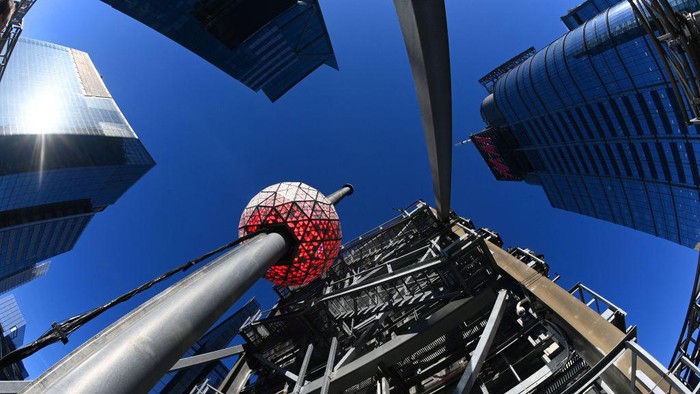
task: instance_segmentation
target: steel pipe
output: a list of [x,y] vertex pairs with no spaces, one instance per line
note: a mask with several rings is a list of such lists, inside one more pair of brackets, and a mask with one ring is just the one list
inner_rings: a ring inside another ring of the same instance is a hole
[[354,190],[354,187],[350,184],[345,184],[342,188],[326,197],[328,198],[328,200],[334,205],[336,205],[345,197],[353,194]]
[[170,287],[111,325],[57,363],[25,388],[21,393],[124,394],[147,393],[158,381],[201,336],[277,261],[288,251],[290,244],[283,235],[276,233],[263,234],[256,236]]

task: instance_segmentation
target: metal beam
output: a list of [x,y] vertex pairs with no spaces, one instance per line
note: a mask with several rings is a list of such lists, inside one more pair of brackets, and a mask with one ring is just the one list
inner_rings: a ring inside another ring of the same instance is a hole
[[472,388],[478,377],[484,361],[489,352],[494,339],[505,311],[505,303],[507,296],[506,290],[500,290],[488,320],[475,349],[472,354],[469,362],[457,386],[454,391],[455,394],[466,394],[470,393]]
[[[522,284],[525,289],[542,303],[551,313],[551,319],[559,325],[570,339],[575,349],[588,365],[593,366],[610,353],[614,351],[616,346],[625,339],[625,334],[616,327],[565,290],[522,262],[489,241],[485,242],[491,252],[496,264],[504,274]],[[615,362],[614,367],[606,370],[602,377],[604,382],[617,392],[624,393],[629,390],[631,359],[629,354],[624,354]],[[663,383],[663,376],[647,366],[641,366],[642,371],[653,380]]]
[[345,197],[353,194],[354,190],[354,187],[350,184],[345,184],[342,188],[326,197],[332,204],[336,205]]
[[244,351],[242,346],[238,345],[227,348],[181,359],[171,368],[169,372],[177,371],[178,370],[218,360],[242,353]]
[[296,394],[300,393],[302,387],[303,387],[308,366],[314,347],[313,344],[309,344],[302,363],[296,384],[291,394]]
[[157,295],[96,335],[49,369],[21,392],[28,394],[64,393],[81,394],[128,394],[147,393],[158,381],[199,338],[261,277],[267,269],[286,253],[290,247],[285,237],[276,233],[257,235],[244,244],[225,254]]
[[21,390],[31,383],[31,381],[0,381],[0,394],[17,394]]
[[218,389],[221,392],[225,394],[240,394],[247,382],[252,372],[245,352],[237,361]]
[[328,394],[329,392],[331,375],[333,371],[335,358],[338,342],[336,337],[333,337],[331,343],[329,354],[325,371],[322,380],[321,394]]
[[299,377],[295,374],[289,371],[288,371],[272,362],[268,360],[261,355],[257,354],[251,354],[255,359],[266,367],[271,369],[282,375],[291,381],[295,383],[299,380]]
[[[633,327],[618,344],[597,363],[593,366],[562,392],[565,394],[582,394],[588,391],[595,381],[619,359],[623,354],[625,350],[627,342],[636,339],[636,328]],[[621,390],[615,391],[633,394],[636,390],[626,386],[624,391]],[[636,375],[636,369],[630,372]]]
[[[333,392],[341,391],[354,384],[376,374],[379,364],[391,365],[409,356],[436,339],[436,338],[449,332],[463,322],[483,313],[492,305],[496,297],[494,292],[490,289],[485,289],[476,296],[453,301],[434,313],[426,320],[416,325],[408,332],[401,334],[379,347],[367,353],[337,370],[331,380]],[[317,379],[303,387],[302,394],[319,393],[323,383],[323,379]]]
[[[634,365],[636,362],[636,358],[640,358],[644,363],[654,369],[660,374],[667,370],[667,369],[645,350],[634,341],[630,340],[625,343],[626,348],[633,352]],[[675,390],[681,393],[690,393],[690,391],[678,380],[676,376],[669,374],[665,379],[673,388]],[[636,365],[632,373],[636,375]]]
[[388,315],[385,311],[374,316],[374,321],[371,327],[367,328],[353,344],[347,351],[345,354],[334,368],[334,371],[340,368],[347,362],[352,360],[358,351],[358,349],[364,346],[367,339],[368,335],[373,334],[377,328],[383,324],[384,320]]
[[441,220],[445,220],[449,217],[451,192],[452,150],[452,101],[450,59],[447,24],[444,0],[394,0],[412,71],[422,117],[428,152],[438,215]]

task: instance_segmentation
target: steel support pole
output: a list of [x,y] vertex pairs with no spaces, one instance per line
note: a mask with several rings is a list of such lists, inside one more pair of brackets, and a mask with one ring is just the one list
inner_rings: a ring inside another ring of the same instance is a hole
[[329,354],[325,371],[322,379],[323,379],[322,383],[321,394],[329,394],[331,376],[333,372],[335,357],[337,350],[338,341],[336,337],[333,337],[331,343]]
[[466,394],[470,393],[473,386],[479,376],[480,370],[494,340],[505,310],[505,304],[507,293],[505,290],[500,290],[497,298],[488,320],[475,349],[472,354],[469,362],[457,386],[453,392],[455,394]]
[[441,220],[445,220],[449,217],[450,209],[452,161],[452,102],[450,58],[446,14],[444,0],[394,0],[395,6],[401,27],[412,71],[422,117],[428,152],[438,215]]
[[276,233],[257,235],[237,248],[227,253],[160,293],[101,332],[72,352],[27,386],[21,393],[122,394],[147,393],[193,344],[263,275],[265,271],[287,252],[290,246],[285,237]]
[[298,394],[301,390],[304,385],[307,370],[313,350],[313,344],[309,344],[302,363],[296,384],[291,394]]
[[354,187],[350,184],[345,184],[342,188],[326,197],[332,204],[336,205],[345,197],[353,194],[354,190]]

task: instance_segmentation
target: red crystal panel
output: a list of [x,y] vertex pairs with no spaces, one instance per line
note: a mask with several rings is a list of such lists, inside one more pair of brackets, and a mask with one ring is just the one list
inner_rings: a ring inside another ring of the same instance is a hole
[[291,257],[272,266],[265,274],[265,278],[277,284],[287,286],[295,286],[308,283],[319,277],[330,267],[340,250],[342,233],[338,216],[333,204],[319,191],[303,183],[286,182],[269,186],[251,200],[244,211],[239,224],[239,237],[263,228],[286,227],[297,242],[296,250],[289,254]]

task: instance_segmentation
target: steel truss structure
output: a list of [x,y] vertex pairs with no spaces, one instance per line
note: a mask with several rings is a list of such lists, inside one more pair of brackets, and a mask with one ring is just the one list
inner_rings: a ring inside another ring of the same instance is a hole
[[670,363],[669,368],[687,387],[695,392],[700,391],[700,356],[700,349],[699,345],[700,337],[700,260],[699,258],[698,266],[684,325],[680,335],[679,340]]
[[7,27],[2,32],[0,36],[0,81],[1,81],[10,58],[17,42],[23,30],[23,20],[27,13],[37,0],[21,0],[15,3],[15,11]]
[[[669,76],[676,100],[682,109],[682,113],[686,123],[700,125],[700,61],[700,12],[690,13],[679,12],[673,9],[668,0],[628,0],[639,22],[649,36]],[[688,113],[692,114],[692,118],[688,118]]]
[[470,221],[452,214],[447,222],[438,219],[433,209],[421,201],[404,210],[402,215],[346,244],[326,276],[303,287],[274,287],[280,298],[273,309],[256,314],[243,326],[241,334],[245,340],[240,357],[225,382],[214,393],[434,393],[439,392],[520,393],[625,393],[633,389],[649,393],[656,386],[672,390],[683,385],[634,344],[636,329],[625,329],[624,312],[582,284],[571,289],[583,302],[548,279],[549,267],[542,256],[524,248],[501,249],[502,242],[498,234],[485,228],[476,229]]

